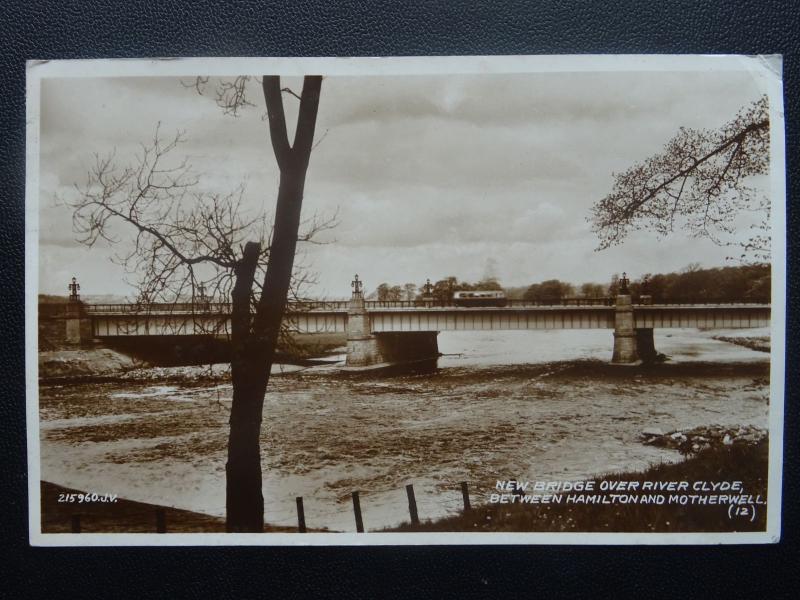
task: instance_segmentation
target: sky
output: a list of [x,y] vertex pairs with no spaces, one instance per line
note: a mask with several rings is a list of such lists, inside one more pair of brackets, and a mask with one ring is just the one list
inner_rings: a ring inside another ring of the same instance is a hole
[[[491,274],[507,286],[520,286],[555,278],[574,283],[610,281],[612,274],[626,271],[630,276],[678,270],[695,261],[704,266],[724,266],[731,251],[678,230],[663,240],[646,231],[630,235],[622,245],[597,252],[598,241],[587,220],[592,204],[610,192],[614,175],[660,150],[680,127],[717,128],[731,119],[741,107],[759,98],[764,89],[752,74],[737,72],[587,72],[459,75],[326,77],[323,81],[314,149],[307,175],[303,217],[339,215],[337,227],[318,238],[325,244],[304,245],[302,261],[315,273],[317,282],[307,295],[323,298],[347,297],[355,272],[370,292],[382,282],[419,284],[451,275],[470,282]],[[42,81],[40,167],[40,292],[64,294],[70,277],[76,276],[84,294],[135,295],[122,267],[110,259],[132,245],[133,231],[117,228],[118,242],[89,248],[76,241],[68,202],[98,155],[114,151],[117,165],[130,163],[138,149],[152,139],[157,124],[164,138],[184,130],[187,141],[176,149],[175,160],[186,157],[198,176],[200,189],[225,193],[245,184],[244,207],[249,215],[273,211],[279,175],[263,116],[265,106],[257,83],[247,89],[252,104],[237,117],[227,116],[216,106],[210,87],[206,96],[182,85],[192,77],[52,78]],[[298,101],[284,95],[291,139]],[[300,79],[285,78],[282,83],[300,91]]]

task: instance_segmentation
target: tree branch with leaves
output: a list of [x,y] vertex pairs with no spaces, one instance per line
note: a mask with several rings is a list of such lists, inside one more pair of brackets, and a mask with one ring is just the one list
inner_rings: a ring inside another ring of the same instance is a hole
[[[704,130],[680,128],[676,136],[669,141],[662,152],[615,175],[612,192],[594,204],[589,220],[600,241],[598,249],[605,249],[623,242],[631,231],[647,229],[665,237],[681,226],[693,236],[706,238],[721,246],[739,246],[742,260],[769,260],[770,250],[769,217],[770,201],[750,185],[753,176],[766,175],[769,169],[769,114],[767,96],[763,97],[741,110],[728,124],[716,130]],[[758,213],[760,220],[750,225],[751,233],[747,240],[733,239],[737,231],[737,219],[745,212]]]

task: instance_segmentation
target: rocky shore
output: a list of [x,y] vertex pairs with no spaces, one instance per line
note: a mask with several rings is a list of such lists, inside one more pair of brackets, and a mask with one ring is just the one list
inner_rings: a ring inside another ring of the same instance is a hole
[[117,377],[122,373],[149,366],[125,354],[107,348],[97,348],[93,349],[59,350],[40,352],[38,358],[39,380],[58,380],[71,379],[82,380],[93,377]]
[[752,350],[769,353],[771,349],[770,337],[766,336],[752,337],[748,337],[714,336],[713,339],[742,346]]
[[694,454],[712,448],[737,445],[755,445],[768,436],[767,430],[750,425],[734,426],[708,425],[685,430],[677,430],[665,433],[657,428],[649,428],[642,431],[640,438],[643,444],[679,450],[684,455]]
[[[39,376],[41,384],[50,385],[123,382],[159,383],[181,384],[230,382],[231,378],[230,364],[224,363],[205,365],[171,366],[156,366],[136,361],[125,355],[111,350],[69,351],[40,353]],[[296,364],[274,363],[272,370],[272,376],[298,371],[320,364],[326,364],[322,361],[307,360],[301,361]]]
[[[213,382],[230,379],[230,365],[220,361],[220,357],[207,357],[216,364],[189,364],[164,360],[164,355],[145,356],[133,355],[124,349],[106,347],[96,344],[92,346],[43,350],[38,353],[39,382],[43,384],[54,384],[101,383],[119,381],[161,382],[170,383]],[[272,375],[335,362],[338,356],[346,351],[341,334],[306,334],[297,336],[277,349]]]

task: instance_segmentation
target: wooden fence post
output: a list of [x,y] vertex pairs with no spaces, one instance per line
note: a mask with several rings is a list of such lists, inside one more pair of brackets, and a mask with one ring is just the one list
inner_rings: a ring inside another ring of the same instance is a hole
[[297,497],[296,500],[297,509],[298,525],[298,533],[306,533],[306,525],[304,512],[303,499],[302,497]]
[[359,495],[358,491],[352,492],[353,507],[355,516],[357,532],[362,533],[364,532],[363,522],[362,518]]
[[460,483],[464,507],[464,511],[467,512],[471,510],[468,487],[468,483],[465,481]]
[[80,515],[74,514],[71,518],[71,533],[81,533]]
[[165,510],[160,508],[156,510],[156,529],[157,533],[166,533],[166,525]]
[[413,484],[406,485],[406,490],[408,498],[409,509],[411,522],[414,525],[419,525],[419,520],[416,501],[413,486]]

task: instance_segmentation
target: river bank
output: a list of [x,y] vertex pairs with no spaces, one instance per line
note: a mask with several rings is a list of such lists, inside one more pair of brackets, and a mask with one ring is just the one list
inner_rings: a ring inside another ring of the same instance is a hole
[[[282,375],[272,378],[265,400],[261,444],[266,521],[286,528],[296,525],[295,497],[304,497],[308,528],[350,531],[353,526],[351,492],[360,491],[365,528],[372,530],[395,526],[408,518],[405,484],[414,483],[420,516],[425,520],[456,514],[462,509],[459,481],[469,481],[474,505],[487,503],[496,480],[545,478],[578,480],[613,471],[635,471],[684,460],[680,447],[644,443],[643,431],[682,432],[696,444],[695,429],[731,432],[767,429],[769,409],[769,355],[712,338],[729,332],[657,331],[656,347],[671,358],[664,364],[634,367],[609,364],[612,338],[607,330],[535,332],[459,332],[440,335],[439,368],[434,372],[390,375],[342,373],[336,362],[308,367],[281,367]],[[225,509],[225,465],[232,387],[224,366],[195,368],[135,369],[101,382],[50,383],[39,387],[41,479],[69,488],[115,493],[128,500],[223,517]]]
[[[642,431],[654,428],[669,432],[709,425],[767,427],[769,363],[676,363],[645,369],[620,369],[599,361],[567,361],[555,363],[442,369],[439,373],[381,378],[359,376],[342,378],[330,370],[312,368],[274,378],[265,402],[261,444],[266,520],[280,527],[296,524],[295,497],[304,497],[308,527],[352,531],[351,491],[359,490],[367,530],[393,526],[407,519],[406,483],[414,483],[421,517],[443,517],[461,510],[460,481],[470,481],[474,504],[485,504],[497,479],[583,479],[602,472],[641,470],[653,464],[682,461],[679,449],[643,444]],[[229,382],[168,384],[119,381],[105,384],[46,386],[40,389],[41,478],[62,486],[98,492],[112,492],[130,500],[178,508],[219,517],[224,515],[225,464],[231,389]]]
[[[383,532],[472,532],[476,531],[511,532],[658,532],[763,531],[766,523],[766,506],[759,505],[753,519],[730,515],[725,506],[713,505],[687,506],[675,505],[581,505],[512,503],[508,504],[479,504],[442,519],[426,519],[416,525],[406,521]],[[63,502],[71,495],[86,497],[86,491],[66,488],[47,482],[41,482],[42,532],[47,533],[77,532],[90,533],[155,533],[160,525],[169,533],[220,533],[225,531],[224,518],[170,507],[115,498],[113,502]],[[718,481],[721,475],[734,474],[746,493],[767,500],[768,441],[763,441],[709,447],[677,464],[658,464],[641,471],[609,474],[589,481],[663,482],[676,481],[707,482]],[[265,524],[264,532],[297,533],[297,526]]]
[[[122,349],[98,345],[88,347],[69,349],[64,348],[39,352],[38,357],[39,382],[44,385],[60,384],[105,383],[120,380],[150,382],[230,381],[230,366],[226,363],[165,365]],[[278,349],[273,375],[330,362],[330,357],[340,355],[344,350],[342,344],[346,342],[342,335],[326,334],[296,335]]]
[[[216,383],[230,381],[230,367],[228,363],[170,366],[155,364],[114,348],[88,347],[47,351],[38,353],[39,382],[43,385],[106,383],[117,381],[161,383]],[[573,342],[562,345],[551,343],[518,351],[521,345],[528,343],[531,332],[512,331],[476,335],[471,332],[456,332],[440,334],[439,346],[442,356],[439,360],[439,367],[464,367],[489,364],[507,365],[559,360],[589,359],[608,354],[610,360],[610,348],[598,351],[598,341],[608,336],[603,331],[583,332],[562,331],[558,337],[571,337]],[[674,364],[700,361],[725,363],[734,360],[760,360],[759,353],[769,353],[770,339],[766,330],[759,330],[760,335],[753,335],[747,330],[695,332],[690,343],[686,343],[687,332],[657,331],[657,350],[666,352],[665,359]],[[343,366],[345,359],[344,337],[339,334],[305,334],[294,337],[290,344],[279,350],[271,374],[278,375],[318,366],[334,365]],[[536,332],[543,340],[557,332]],[[735,345],[750,350],[749,354],[735,351]]]

